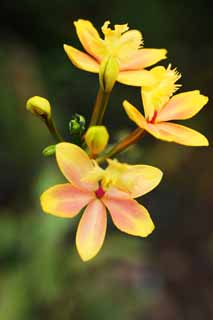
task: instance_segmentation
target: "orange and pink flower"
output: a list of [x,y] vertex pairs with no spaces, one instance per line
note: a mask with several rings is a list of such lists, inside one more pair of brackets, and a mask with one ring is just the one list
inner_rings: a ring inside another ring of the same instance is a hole
[[208,102],[208,97],[201,94],[199,90],[195,90],[181,93],[172,96],[175,91],[181,86],[174,83],[180,78],[180,74],[175,69],[171,70],[171,65],[166,69],[161,66],[156,67],[150,70],[150,71],[155,79],[154,85],[150,86],[141,87],[141,95],[145,113],[145,118],[139,110],[126,100],[123,103],[124,108],[129,118],[141,128],[145,130],[155,137],[162,140],[170,142],[175,142],[179,144],[190,146],[208,146],[208,141],[206,137],[200,133],[190,128],[175,123],[169,122],[172,120],[183,120],[191,118],[199,112]]
[[61,142],[56,147],[56,157],[59,168],[69,182],[51,187],[41,195],[41,205],[44,212],[58,216],[58,217],[71,218],[75,216],[83,209],[85,209],[82,216],[77,230],[76,239],[77,249],[82,260],[86,261],[94,257],[100,250],[104,241],[107,227],[107,208],[110,213],[113,222],[118,229],[131,235],[146,237],[153,231],[154,225],[147,210],[134,199],[143,195],[155,188],[159,184],[162,177],[162,172],[158,169],[154,167],[146,165],[134,165],[122,164],[114,160],[109,160],[109,165],[105,170],[98,166],[96,162],[88,157],[87,153],[77,146],[71,143]]

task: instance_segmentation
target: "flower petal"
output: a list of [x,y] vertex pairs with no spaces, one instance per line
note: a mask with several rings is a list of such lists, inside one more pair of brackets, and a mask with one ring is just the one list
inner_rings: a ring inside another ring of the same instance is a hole
[[[162,171],[155,167],[147,165],[133,165],[129,167],[127,171],[122,173],[120,179],[121,184],[122,186],[126,186],[128,191],[129,193],[132,198],[136,198],[141,196],[149,192],[155,188],[160,182],[162,178],[163,174]],[[128,186],[129,186],[129,190],[128,190]]]
[[79,19],[79,20],[74,22],[75,28],[76,26],[76,31],[79,39],[84,48],[90,55],[94,57],[100,62],[103,57],[104,53],[105,55],[106,49],[103,41],[100,37],[99,34],[91,22],[87,20]]
[[77,231],[76,239],[76,243],[77,249],[83,261],[89,260],[97,254],[101,248],[103,244],[106,232],[107,222],[106,210],[104,206],[100,200],[96,199],[89,204],[85,210],[79,224]]
[[102,200],[107,207],[111,215],[113,222],[118,229],[131,235],[146,237],[154,230],[154,225],[151,219],[147,210],[141,205],[137,201],[130,199],[121,199],[109,197],[108,198],[106,194],[102,199]]
[[117,81],[123,84],[134,86],[140,86],[138,87],[145,86],[152,86],[155,81],[153,75],[149,72],[151,71],[143,70],[130,70],[128,71],[120,71],[118,75]]
[[83,207],[88,204],[91,200],[95,198],[95,193],[82,190],[76,188],[70,184],[61,184],[52,187],[47,190],[42,194],[40,199],[42,208],[44,212],[55,215],[55,216],[62,217],[71,218],[78,214]]
[[194,130],[184,126],[179,125],[174,123],[166,122],[161,122],[163,123],[149,124],[148,125],[146,129],[150,134],[151,134],[157,138],[163,140],[170,142],[175,142],[179,144],[190,146],[207,146],[209,145],[208,141],[206,137],[200,133]]
[[66,53],[71,61],[77,68],[87,71],[95,73],[98,73],[99,71],[99,65],[96,61],[96,60],[91,57],[87,54],[74,48],[74,47],[68,45],[64,45],[64,49]]
[[132,60],[132,56],[134,56],[135,52],[139,51],[138,49],[140,48],[143,42],[142,35],[140,31],[136,30],[131,30],[124,33],[123,33],[118,41],[116,53],[120,63],[121,69],[123,64],[127,64],[129,60]]
[[126,100],[123,102],[123,106],[129,118],[139,126],[140,128],[145,129],[147,128],[147,122],[143,115],[139,112],[137,108],[136,108]]
[[117,189],[119,188],[114,187],[111,187],[106,191],[105,195],[106,197],[111,198],[111,197],[114,198],[122,199],[126,198],[127,199],[131,199],[130,193]]
[[151,93],[146,90],[145,91],[143,86],[141,89],[141,96],[144,110],[145,116],[146,119],[150,119],[151,120],[154,114],[155,110],[154,104],[153,101],[153,97]]
[[73,184],[78,187],[84,189],[90,190],[94,190],[98,188],[98,184],[95,182],[87,182],[83,179],[94,169],[92,162],[89,158],[85,151],[76,145],[67,142],[63,142],[56,145],[56,159],[59,167],[64,176]]
[[128,63],[123,63],[121,66],[121,70],[140,70],[155,64],[161,60],[166,59],[167,50],[165,49],[152,49],[144,48],[135,52],[131,57],[131,58]]
[[208,101],[208,97],[201,95],[199,90],[196,90],[187,92],[177,94],[171,98],[168,102],[159,113],[156,120],[158,122],[173,120],[178,120],[188,119],[192,117],[200,111]]

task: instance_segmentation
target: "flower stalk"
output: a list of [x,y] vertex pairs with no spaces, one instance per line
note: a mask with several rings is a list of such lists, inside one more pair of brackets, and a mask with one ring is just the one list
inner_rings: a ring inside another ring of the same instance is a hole
[[100,87],[97,95],[95,103],[93,109],[93,111],[90,122],[90,126],[100,125],[102,123],[105,112],[109,101],[110,93],[112,92],[106,92]]
[[145,131],[143,129],[139,128],[138,128],[133,131],[127,136],[117,144],[110,149],[105,155],[96,159],[97,163],[101,163],[105,161],[109,158],[113,158],[116,155],[125,150],[132,145],[136,143],[145,135]]
[[52,117],[50,118],[48,118],[44,119],[44,121],[49,131],[52,136],[56,141],[56,142],[60,142],[64,141],[64,140],[60,134],[57,129],[54,121]]

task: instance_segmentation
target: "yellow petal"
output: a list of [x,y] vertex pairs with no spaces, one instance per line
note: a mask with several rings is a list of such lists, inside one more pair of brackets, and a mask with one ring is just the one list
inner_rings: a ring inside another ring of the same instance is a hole
[[115,198],[135,198],[147,193],[153,189],[159,184],[162,177],[162,172],[157,168],[151,166],[145,165],[130,165],[125,163],[121,163],[115,160],[108,159],[108,166],[105,170],[105,176],[103,177],[101,182],[103,187],[107,190],[107,194],[109,197],[111,193]]
[[83,180],[92,171],[94,167],[92,162],[89,158],[85,151],[76,145],[67,142],[63,142],[56,145],[56,159],[59,167],[64,176],[71,182],[76,186],[82,189],[92,190],[96,190],[98,188],[98,184],[95,182],[87,182]]
[[119,179],[121,189],[126,189],[129,193],[132,198],[136,198],[141,196],[149,192],[155,188],[160,182],[162,178],[163,174],[162,171],[155,167],[146,165],[129,165],[129,167],[126,171],[122,173]]
[[111,215],[113,222],[118,229],[128,234],[137,236],[146,237],[154,230],[154,225],[147,210],[141,205],[134,200],[130,199],[121,199],[104,196],[102,200],[108,209]]
[[64,49],[66,53],[71,61],[77,68],[87,71],[95,73],[98,73],[99,71],[99,65],[96,61],[96,60],[91,57],[87,54],[74,48],[74,47],[68,45],[64,45]]
[[103,41],[100,37],[99,34],[91,22],[87,20],[79,19],[79,20],[74,22],[74,23],[78,37],[85,50],[92,56],[100,62],[106,52],[106,49]]
[[91,259],[98,253],[102,246],[105,238],[107,223],[106,209],[105,208],[101,201],[96,199],[89,204],[85,210],[79,224],[77,231],[76,240],[76,244],[78,252],[83,261],[87,261]]
[[131,57],[128,62],[121,64],[121,70],[140,70],[152,65],[153,65],[161,60],[166,59],[167,50],[163,49],[144,49],[144,48],[135,52]]
[[123,84],[134,86],[140,86],[138,87],[145,86],[150,86],[154,84],[154,80],[153,76],[149,71],[145,70],[130,70],[128,71],[121,71],[119,72],[117,81]]
[[61,184],[52,187],[47,190],[42,194],[40,199],[42,208],[44,212],[55,215],[55,216],[67,218],[71,218],[78,214],[82,208],[95,198],[95,193],[86,191],[76,188],[70,184]]
[[205,96],[200,94],[199,90],[193,90],[195,91],[191,91],[178,94],[172,97],[159,113],[156,120],[158,122],[164,121],[184,119],[188,119],[192,117],[200,111],[208,101],[208,97]]
[[154,104],[153,102],[153,98],[152,94],[151,94],[145,90],[144,91],[144,87],[142,87],[141,90],[141,95],[143,107],[144,108],[145,118],[151,120],[154,114],[155,110]]
[[184,126],[173,123],[167,122],[161,122],[163,123],[150,124],[149,123],[146,129],[150,134],[151,134],[157,138],[163,140],[170,142],[175,142],[179,144],[190,146],[207,146],[209,145],[208,141],[206,137],[200,133],[194,130]]
[[140,48],[143,42],[141,32],[137,30],[130,30],[121,35],[120,39],[118,40],[116,52],[117,53],[116,55],[120,63],[122,69],[122,64],[128,64],[128,60],[132,60],[132,56],[134,56],[135,52],[139,51],[138,49]]
[[123,106],[129,118],[134,122],[141,128],[146,130],[147,126],[147,124],[146,120],[143,115],[139,112],[137,108],[136,108],[126,100],[123,102]]

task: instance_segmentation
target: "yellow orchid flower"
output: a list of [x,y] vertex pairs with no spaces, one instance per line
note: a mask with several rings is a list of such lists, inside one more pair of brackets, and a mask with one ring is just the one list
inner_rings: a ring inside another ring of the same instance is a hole
[[41,196],[41,205],[44,212],[60,217],[71,218],[77,215],[81,209],[85,209],[80,221],[77,231],[76,238],[76,243],[77,249],[82,260],[86,261],[92,258],[98,253],[102,246],[106,234],[107,220],[106,209],[108,209],[112,218],[113,222],[118,229],[131,235],[146,237],[154,230],[154,225],[147,210],[134,199],[143,195],[155,188],[160,183],[162,176],[162,172],[158,169],[154,167],[145,165],[132,165],[122,164],[116,161],[109,160],[109,165],[106,170],[99,167],[97,163],[89,158],[86,152],[76,145],[69,143],[63,142],[56,145],[56,157],[58,165],[61,171],[67,179],[69,183],[54,186],[45,191]]
[[[86,71],[97,73],[103,72],[107,75],[112,73],[118,82],[129,85],[138,86],[152,83],[152,78],[150,72],[144,69],[166,58],[167,51],[164,49],[142,49],[143,41],[141,32],[137,30],[129,30],[128,24],[118,25],[114,25],[114,30],[109,27],[110,22],[106,21],[102,27],[102,31],[104,35],[104,39],[101,38],[98,32],[90,21],[81,19],[78,20],[74,22],[77,34],[80,41],[86,52],[87,53],[80,51],[69,45],[64,45],[64,49],[72,63],[77,67]],[[106,67],[109,68],[107,73]]]
[[141,113],[141,112],[126,100],[123,103],[124,108],[129,118],[137,124],[141,128],[145,130],[155,137],[159,139],[184,145],[191,146],[208,146],[208,141],[206,137],[200,133],[194,130],[184,126],[170,122],[170,120],[184,120],[192,117],[199,112],[208,101],[208,97],[201,94],[199,90],[195,90],[177,94],[172,96],[174,92],[181,86],[174,83],[180,78],[180,74],[177,73],[176,69],[171,70],[171,65],[166,69],[161,66],[155,67],[150,71],[155,78],[155,84],[152,86],[143,87],[141,90],[142,102],[144,106],[145,118]]

